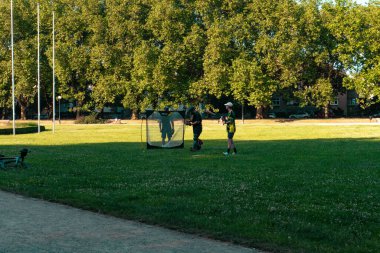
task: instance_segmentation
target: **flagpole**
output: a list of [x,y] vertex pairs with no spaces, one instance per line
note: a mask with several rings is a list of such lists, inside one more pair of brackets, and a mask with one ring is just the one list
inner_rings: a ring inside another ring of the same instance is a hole
[[40,105],[40,6],[38,2],[37,5],[37,14],[38,32],[38,79],[37,77],[38,81],[38,133],[40,133],[40,118],[41,114]]
[[13,135],[17,134],[16,133],[15,128],[15,87],[14,68],[14,39],[13,20],[13,0],[11,0],[11,38],[12,64],[11,62],[12,68],[12,112],[13,130]]
[[55,133],[55,121],[56,117],[55,106],[55,93],[56,95],[55,86],[55,14],[53,10],[53,35],[52,33],[53,41],[53,50],[52,48],[53,54],[53,89],[53,124],[53,133]]

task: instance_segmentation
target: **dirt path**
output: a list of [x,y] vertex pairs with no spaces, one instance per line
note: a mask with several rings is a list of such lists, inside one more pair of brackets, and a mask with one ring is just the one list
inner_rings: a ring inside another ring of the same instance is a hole
[[259,251],[238,246],[202,238],[161,228],[98,214],[40,200],[28,198],[0,191],[0,252],[14,253],[57,252],[79,253],[84,252],[145,252],[210,252],[225,253],[229,252],[258,253]]

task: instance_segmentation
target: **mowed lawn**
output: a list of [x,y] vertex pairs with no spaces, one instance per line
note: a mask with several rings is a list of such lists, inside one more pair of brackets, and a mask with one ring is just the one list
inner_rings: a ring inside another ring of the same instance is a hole
[[26,147],[32,150],[27,159],[30,168],[26,170],[14,169],[0,170],[0,189],[53,201],[129,219],[137,220],[218,239],[229,241],[274,252],[378,252],[380,245],[380,125],[362,126],[306,126],[279,123],[272,125],[238,125],[236,136],[238,156],[224,157],[222,153],[226,147],[226,132],[222,125],[206,125],[202,134],[204,148],[198,153],[190,152],[191,128],[186,128],[186,148],[178,150],[147,150],[141,142],[140,125],[58,125],[55,135],[50,130],[39,134],[12,136],[0,136],[0,153],[11,155]]

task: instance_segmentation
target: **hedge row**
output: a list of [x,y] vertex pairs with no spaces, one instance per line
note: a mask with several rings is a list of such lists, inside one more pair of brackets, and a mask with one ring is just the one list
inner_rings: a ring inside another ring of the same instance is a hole
[[[20,127],[16,128],[16,134],[22,134],[37,133],[38,131],[38,126],[28,126],[24,127]],[[11,128],[6,128],[4,129],[0,129],[0,135],[9,135],[13,134],[13,129]],[[40,126],[40,131],[45,131],[45,127],[44,126]]]

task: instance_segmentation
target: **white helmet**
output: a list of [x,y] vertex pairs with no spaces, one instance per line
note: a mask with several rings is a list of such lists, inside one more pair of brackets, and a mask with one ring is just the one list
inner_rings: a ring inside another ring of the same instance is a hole
[[230,102],[229,102],[223,105],[230,107],[231,109],[233,106],[234,105]]

